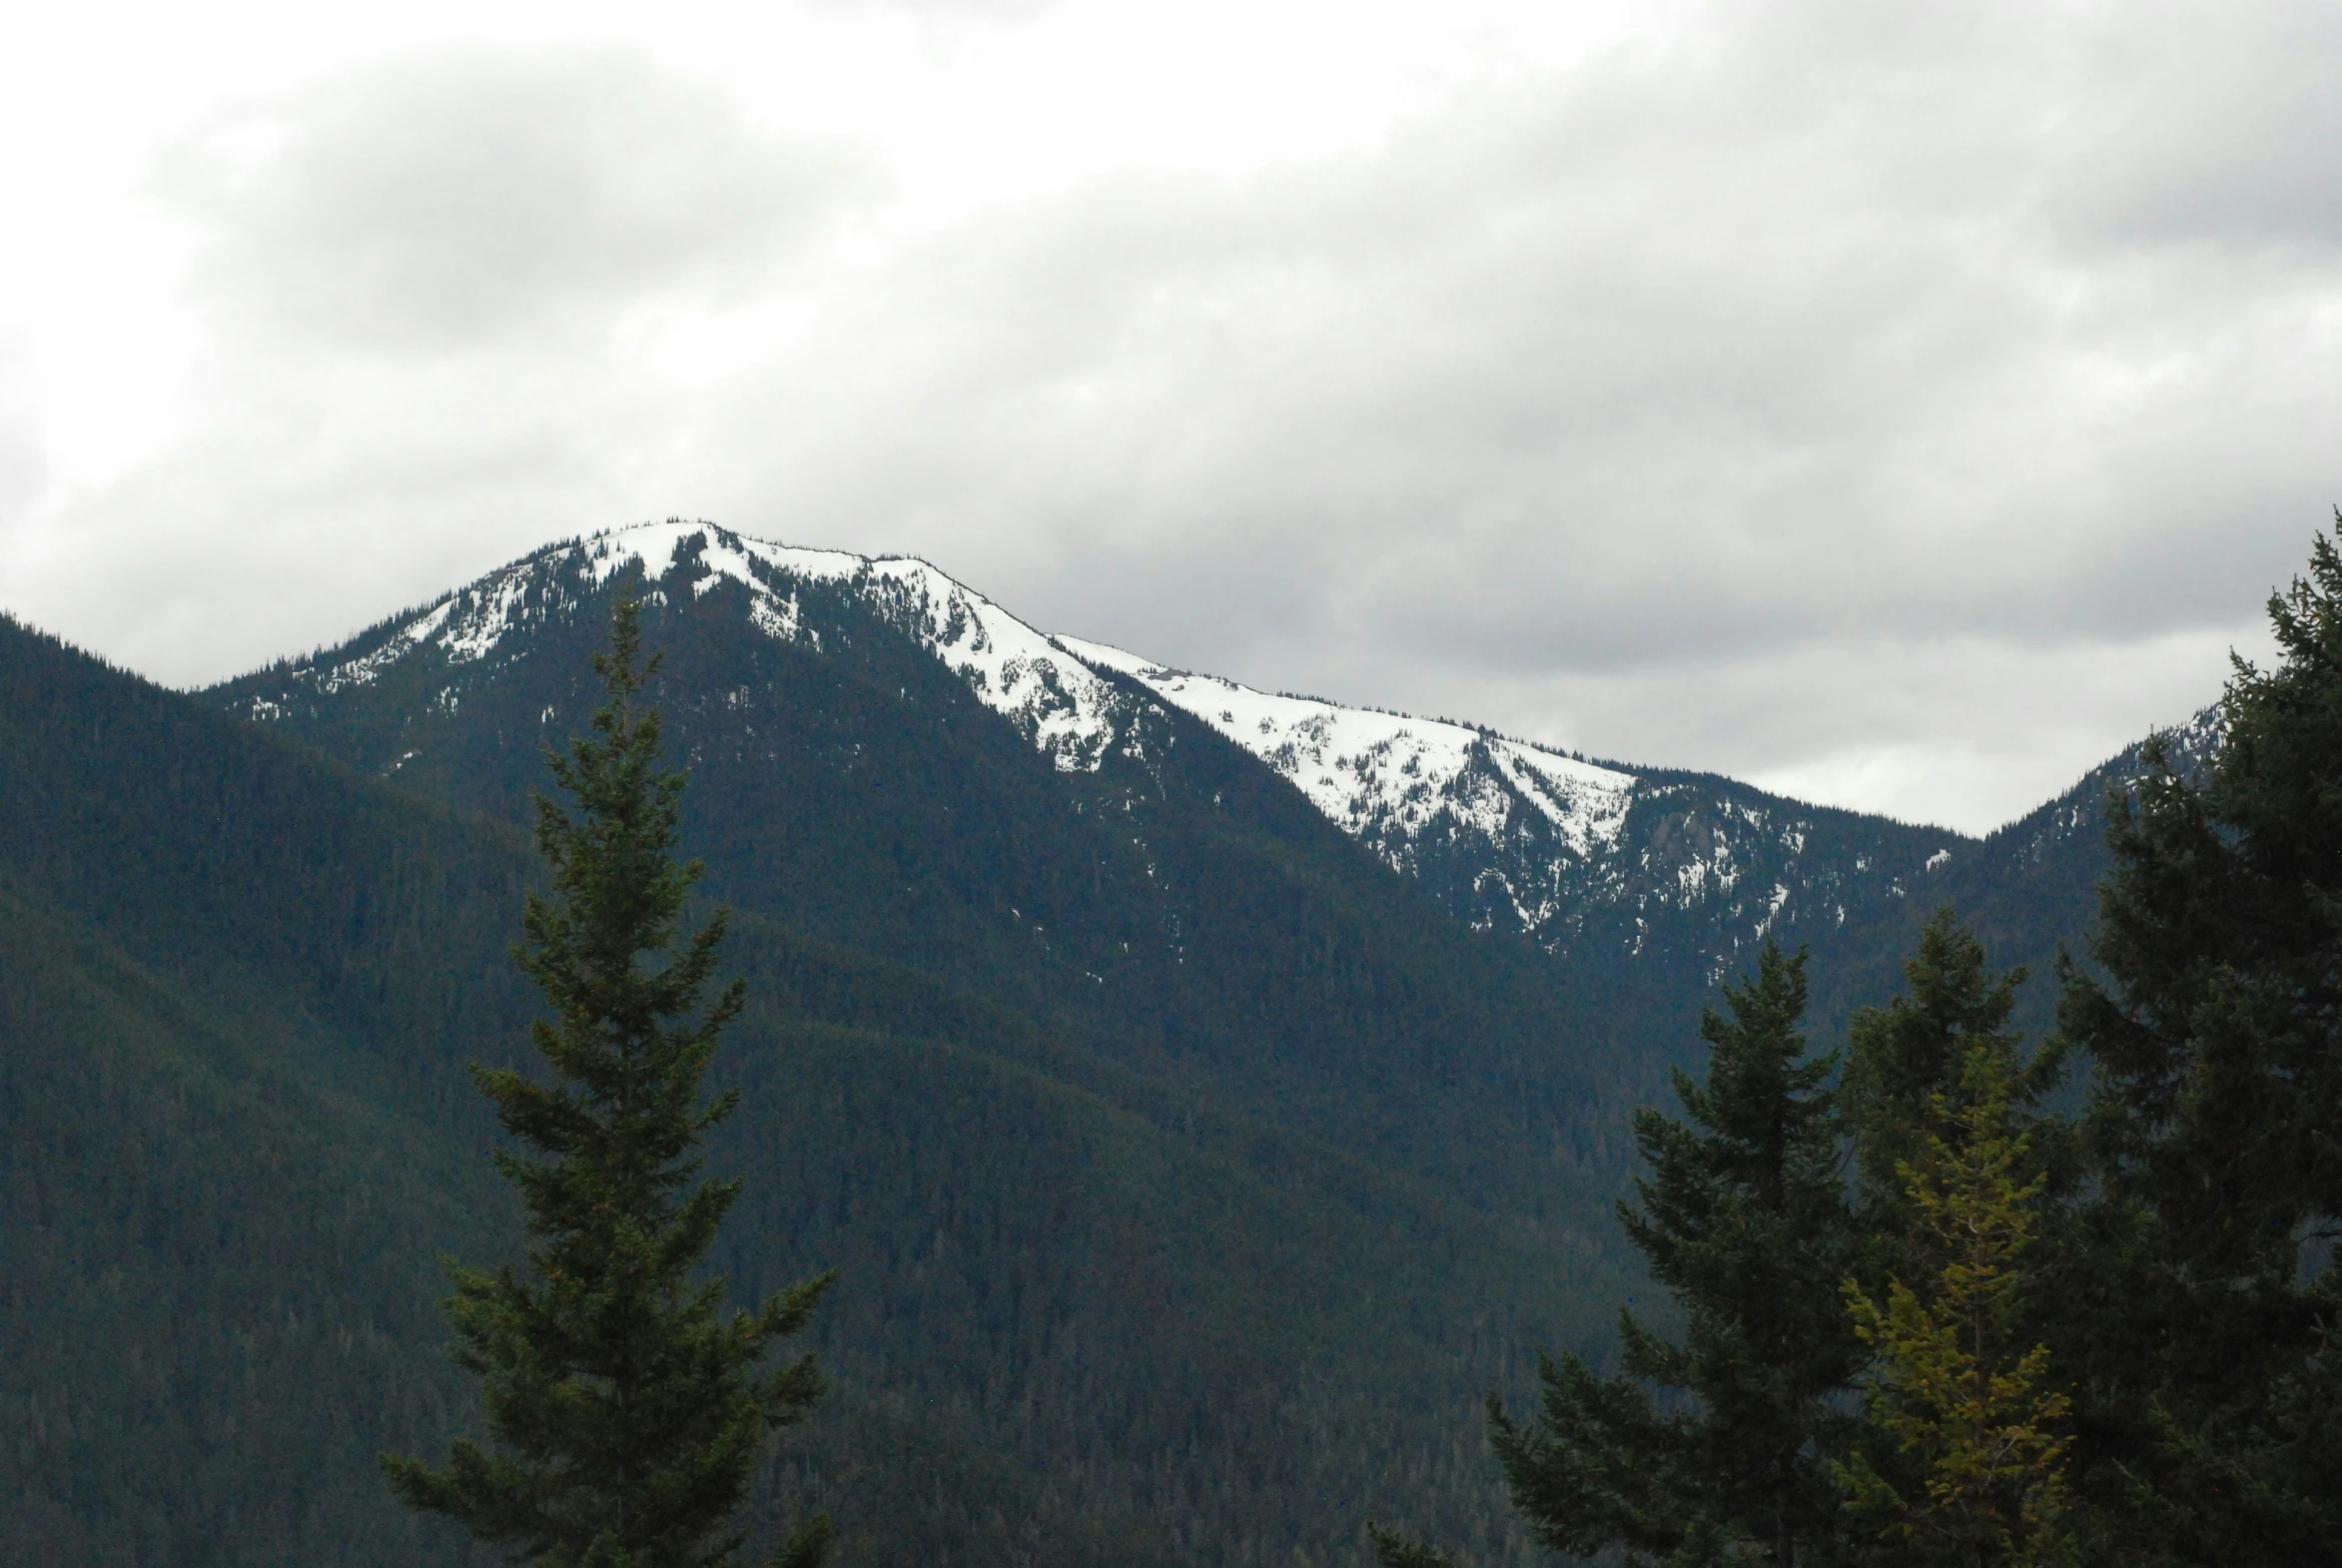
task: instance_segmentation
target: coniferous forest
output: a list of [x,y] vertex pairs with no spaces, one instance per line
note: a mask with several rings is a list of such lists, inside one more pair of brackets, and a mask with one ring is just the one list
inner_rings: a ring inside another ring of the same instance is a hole
[[1645,771],[1582,918],[1551,942],[1471,917],[1489,867],[1397,864],[1325,817],[1276,767],[1119,675],[1116,743],[1070,767],[851,582],[792,583],[787,622],[710,565],[712,525],[659,572],[531,577],[498,647],[439,646],[399,617],[319,658],[197,693],[168,692],[11,621],[0,630],[0,1560],[45,1563],[1087,1564],[2205,1564],[2342,1561],[2342,1374],[2332,1242],[2341,1207],[2342,560],[2327,539],[2270,609],[2281,650],[2194,727],[2152,738],[1985,841],[1782,801],[1725,780]]

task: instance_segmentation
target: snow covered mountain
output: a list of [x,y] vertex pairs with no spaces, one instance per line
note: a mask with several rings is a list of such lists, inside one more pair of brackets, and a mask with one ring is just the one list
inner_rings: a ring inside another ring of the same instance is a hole
[[[1484,1467],[1474,1389],[1525,1377],[1538,1348],[1600,1353],[1637,1274],[1612,1217],[1636,1158],[1630,1118],[1700,1056],[1699,1010],[1763,936],[1813,941],[1811,1031],[1827,1048],[1854,1010],[1892,997],[1926,911],[1953,901],[2001,965],[2030,965],[2023,1027],[2050,1027],[2053,959],[2087,926],[2107,804],[2139,765],[2130,753],[1985,842],[1786,801],[1715,776],[1611,765],[1479,729],[1264,692],[1036,628],[924,562],[785,548],[692,522],[559,542],[319,654],[191,695],[164,692],[0,618],[0,799],[19,831],[0,841],[3,1060],[32,1064],[33,1100],[0,1094],[0,1130],[31,1150],[57,1201],[2,1211],[0,1250],[37,1264],[31,1382],[137,1436],[152,1392],[94,1338],[177,1370],[178,1427],[208,1433],[124,1509],[83,1485],[85,1444],[33,1478],[46,1540],[214,1535],[219,1497],[267,1498],[289,1463],[342,1453],[338,1482],[269,1511],[286,1561],[365,1536],[392,1563],[433,1561],[369,1478],[372,1452],[439,1439],[449,1410],[430,1256],[503,1211],[479,1147],[492,1134],[457,1064],[516,1060],[534,999],[508,961],[544,747],[584,727],[615,580],[644,576],[666,750],[691,768],[682,837],[737,918],[726,967],[751,987],[721,1070],[747,1097],[710,1157],[747,1185],[719,1265],[749,1285],[838,1264],[852,1287],[821,1333],[839,1390],[786,1483],[845,1522],[852,1557],[1070,1568],[1238,1568],[1355,1558],[1358,1520],[1402,1478],[1423,1528],[1481,1562],[1528,1560]],[[80,1114],[92,1082],[117,1088],[97,1120]]]
[[1456,916],[1478,929],[1516,933],[1551,951],[1671,952],[1716,973],[1768,934],[1833,929],[1866,907],[1906,897],[1974,846],[1960,835],[1790,802],[1715,776],[1617,767],[1476,727],[1263,692],[1084,639],[1046,634],[923,560],[781,546],[700,521],[638,525],[549,546],[391,621],[311,664],[281,666],[224,689],[251,718],[265,721],[370,684],[391,669],[427,664],[444,672],[432,702],[452,712],[470,683],[527,654],[528,628],[573,613],[583,596],[630,568],[662,599],[699,601],[727,582],[745,589],[746,621],[756,634],[822,654],[822,634],[804,612],[807,592],[843,593],[873,621],[925,649],[1064,772],[1096,771],[1111,754],[1146,761],[1142,717],[1179,709],[1288,780],[1318,812],[1393,869],[1417,878]]
[[[1114,688],[1045,637],[921,560],[789,547],[749,538],[706,524],[671,521],[626,528],[544,548],[393,622],[390,634],[359,656],[289,670],[294,687],[324,696],[371,683],[393,664],[434,653],[454,671],[492,661],[519,631],[572,610],[580,588],[599,585],[631,568],[648,584],[664,584],[680,559],[694,598],[729,580],[749,590],[749,624],[769,638],[820,647],[820,635],[803,622],[798,593],[808,583],[846,583],[886,621],[927,647],[962,675],[974,692],[1068,770],[1095,766],[1116,733]],[[252,717],[269,718],[270,699],[253,698]],[[450,681],[441,698],[456,701],[458,686]]]

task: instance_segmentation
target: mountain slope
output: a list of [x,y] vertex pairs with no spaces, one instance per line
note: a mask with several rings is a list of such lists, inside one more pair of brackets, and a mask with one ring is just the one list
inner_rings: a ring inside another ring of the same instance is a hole
[[516,898],[521,860],[506,833],[460,822],[226,724],[213,714],[0,620],[0,1408],[9,1412],[0,1446],[0,1559],[29,1562],[188,1563],[414,1560],[441,1545],[416,1524],[349,1504],[384,1437],[456,1419],[468,1398],[437,1352],[435,1253],[489,1247],[510,1216],[470,1156],[480,1137],[440,1074],[411,1071],[460,1022],[519,1021],[509,980],[469,949],[499,932],[465,888]]
[[1800,926],[1829,931],[1904,896],[1972,845],[1958,835],[1788,801],[1717,776],[1606,765],[1460,723],[1343,707],[1321,699],[1261,693],[1222,678],[1172,670],[1105,645],[1061,637],[1058,643],[1094,666],[1122,673],[1165,702],[1191,713],[1286,777],[1326,816],[1390,865],[1419,879],[1456,917],[1478,930],[1517,934],[1558,955],[1596,958],[1608,953],[1692,962],[1714,976],[1757,942]]
[[[625,562],[666,566],[645,624],[668,661],[657,688],[672,747],[694,770],[685,831],[709,865],[710,893],[790,927],[995,997],[1147,1074],[1170,1074],[1243,1109],[1400,1163],[1489,1203],[1602,1210],[1593,1189],[1514,1152],[1576,1137],[1594,1084],[1628,1065],[1603,1037],[1576,1030],[1568,988],[1530,949],[1474,941],[1337,831],[1271,771],[1185,715],[1091,669],[919,563],[854,561],[763,547],[697,526],[636,530],[548,550],[308,666],[266,671],[214,693],[213,699],[411,789],[512,820],[542,776],[536,749],[586,713],[586,659],[601,633],[610,581]],[[1467,1135],[1489,1118],[1513,1135],[1500,1143]]]
[[[996,1421],[1014,1412],[1049,1475],[1096,1470],[1098,1491],[1171,1527],[1201,1560],[1245,1561],[1349,1540],[1356,1522],[1322,1508],[1402,1450],[1372,1447],[1442,1405],[1433,1436],[1477,1454],[1470,1392],[1524,1364],[1534,1345],[1599,1336],[1621,1274],[1607,1206],[1623,1160],[1626,1089],[1651,1076],[1642,1043],[1593,1027],[1551,963],[1529,946],[1475,937],[1326,821],[1271,771],[1188,716],[1034,639],[973,680],[967,666],[1010,643],[1017,629],[947,586],[902,587],[911,571],[726,575],[748,551],[697,528],[655,553],[647,631],[668,658],[657,689],[673,749],[693,766],[685,838],[709,863],[708,889],[744,912],[739,962],[764,995],[776,947],[814,945],[884,969],[868,988],[918,1004],[892,1016],[827,978],[783,1006],[1036,1073],[1166,1140],[1138,1188],[1060,1171],[1066,1190],[1151,1196],[1153,1219],[1094,1223],[1149,1238],[1145,1269],[1118,1250],[1104,1307],[1125,1315],[1113,1359],[1130,1361],[1125,1389],[1086,1359],[1079,1398],[1029,1337],[986,1350],[988,1387],[934,1397]],[[513,819],[541,775],[536,746],[580,721],[623,539],[557,547],[309,665],[261,672],[210,699],[449,803]],[[1459,1463],[1438,1500],[1462,1537],[1496,1542],[1505,1526],[1477,1460]],[[1016,1337],[1070,1304],[1063,1281],[1029,1291]],[[1318,1477],[1303,1487],[1250,1478],[1268,1455]],[[1208,1227],[1180,1218],[1213,1192],[1234,1206]],[[990,1220],[968,1263],[978,1277],[1004,1243]],[[917,1369],[921,1343],[907,1327],[886,1375]],[[1143,1333],[1127,1320],[1138,1280],[1159,1314]],[[1073,1411],[1120,1412],[1095,1444]],[[956,668],[935,651],[954,631],[971,655]],[[958,1214],[943,1220],[945,1256],[963,1245]],[[890,1278],[913,1272],[916,1256],[884,1259]],[[1053,719],[1106,715],[1106,733]],[[840,1365],[856,1354],[841,1305]]]
[[[692,596],[737,594],[744,621],[773,641],[823,655],[849,619],[877,622],[925,653],[1065,773],[1096,773],[1118,760],[1144,762],[1164,711],[1183,712],[1287,779],[1318,812],[1473,928],[1523,935],[1556,954],[1623,951],[1680,961],[1712,978],[1769,933],[1830,930],[1924,889],[1931,875],[1974,850],[1963,836],[1786,801],[1717,776],[1610,766],[1473,727],[1260,692],[1077,638],[1047,636],[924,561],[784,547],[693,521],[642,525],[537,552],[307,665],[283,665],[222,689],[256,719],[301,716],[302,732],[328,736],[353,692],[388,678],[394,687],[445,675],[429,694],[403,690],[404,707],[452,704],[586,591],[629,569],[656,583],[681,563]],[[412,747],[386,731],[334,743],[371,770],[433,766],[418,717]]]
[[[2098,882],[2109,867],[2105,841],[2109,801],[2144,773],[2143,741],[2094,768],[2060,795],[1996,830],[1947,866],[1923,888],[1924,896],[1902,900],[1817,945],[1814,1019],[1827,1039],[1836,1037],[1854,1008],[1879,1003],[1902,985],[1902,971],[1925,920],[1940,905],[1951,904],[1983,943],[1995,968],[2025,967],[2030,977],[2019,991],[2015,1023],[2039,1039],[2055,1028],[2057,993],[2055,975],[2060,952],[2086,966]],[[2200,768],[2218,744],[2217,708],[2209,708],[2167,733],[2171,761],[2183,774]]]
[[[749,1178],[723,1263],[748,1290],[836,1261],[848,1276],[820,1330],[840,1394],[775,1486],[835,1510],[860,1561],[1254,1562],[1347,1553],[1360,1512],[1401,1483],[1452,1536],[1503,1556],[1505,1521],[1477,1449],[1474,1391],[1518,1376],[1531,1345],[1590,1340],[1624,1282],[1590,1221],[1600,1203],[1567,1122],[1592,1104],[1560,1039],[1567,1008],[1530,967],[1448,925],[1241,754],[1208,746],[1169,711],[1112,768],[1068,769],[866,620],[829,625],[860,651],[798,670],[791,703],[737,708],[724,699],[796,644],[733,645],[714,592],[664,622],[677,744],[701,751],[692,832],[743,909],[732,956],[756,997],[717,1070],[746,1091],[744,1114],[710,1158]],[[0,803],[23,828],[0,852],[9,1001],[0,1133],[42,1154],[0,1213],[8,1256],[48,1258],[0,1318],[0,1384],[26,1438],[12,1448],[0,1555],[59,1561],[445,1561],[446,1534],[395,1515],[366,1460],[380,1445],[433,1445],[464,1405],[437,1352],[435,1255],[493,1256],[513,1233],[460,1061],[513,1055],[529,1005],[504,959],[528,865],[515,830],[465,803],[513,809],[534,779],[544,691],[509,686],[511,727],[484,686],[432,708],[444,805],[416,798],[424,756],[380,783],[11,627],[0,641]],[[584,603],[572,645],[511,650],[573,703],[600,606]],[[768,723],[799,769],[764,787],[705,752],[731,740],[752,768]],[[184,1420],[140,1415],[140,1367],[171,1366]],[[73,1270],[153,1306],[100,1312]],[[82,1085],[121,1085],[90,1115],[73,1098]],[[708,722],[748,710],[756,736]]]
[[[452,1537],[390,1510],[366,1460],[381,1445],[430,1446],[462,1420],[467,1392],[437,1357],[435,1253],[489,1257],[515,1233],[461,1062],[514,1058],[532,1005],[504,956],[531,867],[521,833],[544,747],[583,725],[615,580],[641,575],[672,750],[692,768],[685,839],[738,917],[729,959],[753,996],[716,1069],[745,1099],[710,1160],[748,1180],[719,1261],[745,1292],[836,1262],[846,1277],[816,1331],[839,1391],[759,1497],[833,1508],[851,1561],[1055,1565],[1356,1561],[1360,1518],[1394,1510],[1485,1562],[1527,1562],[1479,1440],[1478,1391],[1521,1386],[1538,1348],[1606,1349],[1616,1303],[1635,1288],[1609,1207],[1632,1168],[1626,1120],[1696,1048],[1699,1005],[1765,936],[1814,940],[1822,1030],[1887,992],[1916,918],[1952,895],[2019,957],[2078,929],[2097,862],[2087,788],[1987,842],[1797,804],[1712,776],[1599,764],[1470,728],[1266,695],[1035,629],[924,563],[785,549],[702,524],[666,524],[552,546],[319,656],[182,698],[0,625],[0,807],[21,830],[0,845],[0,1135],[40,1154],[0,1179],[0,1407],[17,1413],[0,1558],[57,1561],[446,1561]],[[173,1368],[167,1419],[142,1402],[151,1367]]]

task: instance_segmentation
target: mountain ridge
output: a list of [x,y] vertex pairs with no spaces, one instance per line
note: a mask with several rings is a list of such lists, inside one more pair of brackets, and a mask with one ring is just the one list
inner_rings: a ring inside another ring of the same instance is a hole
[[[1628,769],[1479,726],[1258,691],[1225,678],[1178,670],[1104,643],[1043,631],[918,556],[874,556],[777,544],[705,522],[669,519],[551,543],[302,663],[284,661],[211,689],[258,720],[276,718],[291,704],[372,682],[388,668],[435,652],[451,676],[489,661],[505,638],[632,565],[655,594],[681,564],[694,599],[729,581],[745,588],[747,621],[768,638],[821,651],[822,632],[804,619],[806,590],[843,590],[922,646],[1063,771],[1096,771],[1116,748],[1145,747],[1140,720],[1169,707],[1188,713],[1280,774],[1326,819],[1393,869],[1413,876],[1470,927],[1520,936],[1553,953],[1606,945],[1640,953],[1654,941],[1713,977],[1770,934],[1846,921],[1850,911],[1904,897],[1981,841],[1948,830],[1796,801],[1722,777],[1669,768]],[[451,680],[438,700],[461,700]]]
[[[727,962],[750,986],[719,1071],[745,1098],[708,1153],[748,1184],[717,1264],[747,1291],[843,1261],[848,1279],[816,1333],[840,1392],[767,1491],[837,1512],[858,1561],[1041,1568],[1362,1561],[1357,1521],[1403,1495],[1410,1518],[1491,1565],[1535,1562],[1481,1445],[1480,1392],[1522,1393],[1544,1348],[1606,1355],[1614,1307],[1638,1288],[1611,1214],[1635,1168],[1631,1116],[1700,1053],[1699,1010],[1767,936],[1812,943],[1817,1043],[1894,990],[1911,930],[1940,899],[1959,902],[2001,963],[2041,963],[2085,926],[2105,797],[2136,764],[2134,747],[2004,832],[1974,843],[1678,770],[1560,769],[1608,802],[1574,840],[1485,731],[1264,694],[1036,630],[927,564],[767,546],[700,522],[558,542],[314,656],[178,695],[0,626],[0,791],[34,829],[0,848],[0,958],[37,982],[0,989],[1,1072],[35,1063],[34,1095],[0,1093],[0,1134],[88,1128],[0,1192],[0,1246],[41,1259],[81,1314],[130,1336],[127,1362],[0,1278],[0,1408],[18,1368],[71,1367],[74,1443],[0,1441],[0,1481],[42,1501],[42,1560],[256,1563],[214,1521],[276,1507],[275,1560],[425,1563],[446,1540],[392,1513],[363,1459],[370,1446],[427,1447],[464,1418],[436,1349],[428,1257],[454,1243],[476,1256],[494,1208],[489,1130],[459,1065],[523,1052],[528,1002],[506,960],[544,748],[585,726],[615,578],[639,568],[669,752],[689,768],[684,840],[736,917]],[[141,1393],[118,1369],[176,1356],[182,1454],[133,1494],[77,1477],[146,1474],[123,1418]],[[317,1138],[230,1081],[174,1090],[181,1057],[236,1073],[247,1049],[275,1065],[293,1097],[341,1095],[360,1117]],[[203,1003],[184,1030],[103,952],[83,962],[40,912],[62,902]],[[315,1176],[253,1213],[225,1260],[180,1239],[226,1223],[241,1185],[274,1167]],[[198,1313],[98,1311],[109,1268]],[[73,1098],[89,1082],[138,1130],[129,1159]],[[384,1185],[377,1123],[432,1152]],[[1541,874],[1573,903],[1536,926],[1513,896]],[[371,1286],[346,1267],[350,1212],[379,1238]],[[1347,812],[1348,777],[1417,812]],[[272,1421],[249,1420],[254,1356],[268,1361]],[[186,1101],[208,1118],[193,1142],[161,1136]],[[58,1430],[36,1389],[19,1433]]]

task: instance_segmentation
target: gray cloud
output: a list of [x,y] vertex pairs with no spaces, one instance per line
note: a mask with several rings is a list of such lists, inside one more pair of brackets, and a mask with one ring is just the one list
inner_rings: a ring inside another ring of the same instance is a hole
[[49,488],[49,465],[35,412],[20,385],[23,354],[19,347],[0,336],[0,547],[7,542],[5,531]]
[[[276,150],[241,165],[218,135],[183,156],[168,181],[206,235],[194,286],[215,338],[203,421],[176,447],[68,510],[38,611],[147,669],[198,679],[332,636],[558,533],[680,511],[803,542],[922,552],[1035,621],[1260,683],[1473,717],[1640,762],[1721,768],[1823,796],[1980,827],[2025,808],[2137,733],[2200,706],[2342,490],[2342,276],[2333,271],[2336,114],[2319,88],[2342,56],[2342,33],[2323,6],[1901,8],[1823,3],[1743,6],[1695,44],[1625,49],[1443,102],[1367,148],[1231,176],[1126,171],[839,261],[819,227],[880,198],[851,155],[756,129],[712,89],[626,56],[477,54],[404,61],[271,107]],[[790,325],[725,376],[662,381],[627,326],[679,303],[785,309]]]
[[195,218],[208,240],[192,281],[200,302],[236,328],[358,348],[441,353],[558,325],[597,327],[643,293],[684,287],[726,293],[765,286],[840,199],[869,195],[877,170],[851,148],[761,135],[722,94],[619,48],[522,53],[474,48],[424,55],[367,69],[225,123],[175,152],[159,173],[159,190]]
[[993,26],[1027,23],[1057,8],[1060,0],[812,0],[810,8],[818,12],[849,13],[896,13],[931,22]]
[[2333,65],[2342,52],[2342,14],[2327,6],[2245,7],[2227,14],[2220,25],[2178,29],[2151,25],[2105,39],[2114,79],[2056,198],[2072,223],[2097,229],[2108,245],[2304,248],[2329,254],[2342,243],[2342,105],[2333,92]]
[[[1068,610],[1105,582],[1154,598],[1167,570],[1192,571],[1221,618],[1200,626],[1179,595],[1164,595],[1159,638],[1192,629],[1220,650],[1300,613],[1333,638],[1383,634],[1506,664],[1664,662],[1889,628],[1908,637],[1990,628],[2033,642],[2236,619],[2316,522],[2331,362],[2291,338],[2325,306],[2323,273],[2222,256],[2094,263],[2042,231],[2040,155],[1989,147],[2003,178],[1970,177],[1964,211],[1898,188],[1880,126],[1830,100],[1722,71],[1644,66],[1575,92],[1550,85],[1416,129],[1370,157],[1242,181],[1124,180],[995,225],[886,276],[883,295],[834,317],[826,349],[779,368],[768,406],[810,406],[816,366],[824,405],[779,441],[780,467],[741,494],[793,518],[872,511],[949,549],[1046,528]],[[884,311],[899,323],[895,358],[835,373]],[[885,404],[905,396],[928,416],[872,440]],[[1933,155],[1950,128],[1902,125],[1888,134]]]

